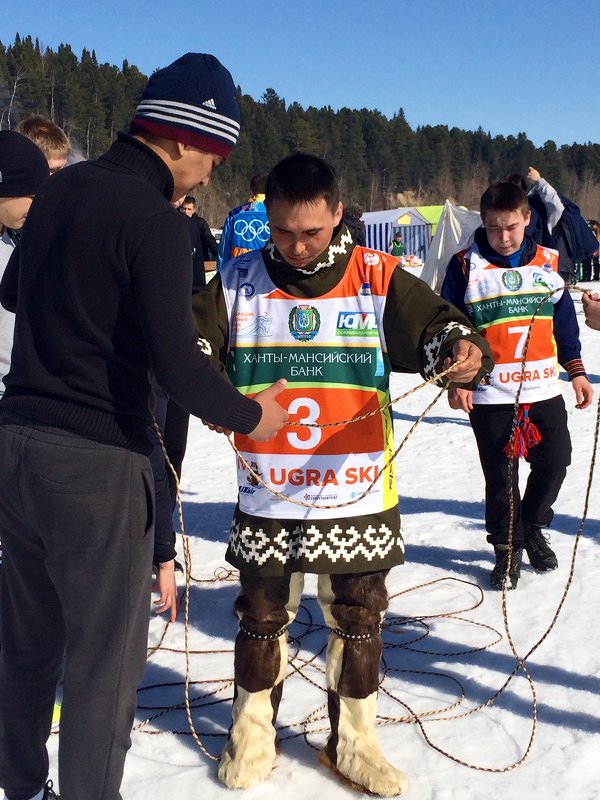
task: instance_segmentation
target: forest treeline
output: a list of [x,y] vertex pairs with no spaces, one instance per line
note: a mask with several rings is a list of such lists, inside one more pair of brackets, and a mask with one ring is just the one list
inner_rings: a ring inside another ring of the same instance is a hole
[[[354,204],[366,211],[407,205],[443,203],[446,198],[474,209],[487,185],[509,171],[525,174],[529,165],[534,165],[549,182],[576,201],[586,217],[600,218],[600,145],[592,143],[557,146],[552,140],[536,148],[524,132],[514,136],[492,136],[482,129],[467,131],[442,125],[410,127],[401,106],[391,119],[376,110],[304,107],[296,102],[288,103],[271,87],[256,101],[237,86],[243,127],[239,142],[229,159],[217,170],[209,188],[198,193],[200,211],[213,226],[220,226],[228,209],[247,199],[250,176],[268,169],[282,157],[298,149],[311,151],[329,160],[338,170],[345,204]],[[30,36],[17,36],[12,44],[0,43],[0,129],[14,128],[20,120],[32,114],[46,115],[63,128],[84,158],[94,157],[106,149],[119,130],[126,130],[148,78],[126,60],[121,67],[98,62],[95,51],[84,49],[79,58],[67,43],[53,50]]]

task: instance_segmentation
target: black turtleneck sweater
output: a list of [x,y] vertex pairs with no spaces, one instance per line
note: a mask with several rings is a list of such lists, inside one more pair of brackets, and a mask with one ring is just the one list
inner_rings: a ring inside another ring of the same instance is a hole
[[16,311],[15,343],[0,409],[13,410],[51,425],[68,428],[86,437],[129,448],[147,450],[145,429],[150,421],[148,371],[153,370],[160,385],[181,406],[204,420],[248,434],[260,421],[261,406],[238,393],[197,346],[190,306],[192,268],[186,220],[170,206],[174,179],[164,162],[140,141],[121,134],[110,150],[97,160],[68,167],[46,182],[32,204],[21,243],[10,261],[0,287],[0,300],[5,308]]

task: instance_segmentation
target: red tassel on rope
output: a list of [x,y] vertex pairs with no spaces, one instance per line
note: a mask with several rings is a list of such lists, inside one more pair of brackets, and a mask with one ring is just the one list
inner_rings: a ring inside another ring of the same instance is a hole
[[518,412],[516,425],[513,440],[508,442],[504,450],[505,454],[508,458],[523,458],[527,457],[529,449],[540,443],[542,437],[537,427],[529,418],[529,404],[518,405]]

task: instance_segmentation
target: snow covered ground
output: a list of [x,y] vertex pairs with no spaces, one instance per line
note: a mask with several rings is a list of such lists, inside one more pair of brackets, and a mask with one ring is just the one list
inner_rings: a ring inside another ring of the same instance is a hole
[[[398,457],[397,473],[408,562],[392,571],[388,584],[392,598],[384,632],[386,674],[380,691],[380,716],[405,720],[381,725],[377,731],[388,758],[409,775],[411,800],[529,800],[556,797],[578,800],[600,799],[600,501],[597,486],[592,488],[588,518],[578,547],[571,586],[556,624],[540,646],[536,646],[551,624],[567,583],[576,534],[581,521],[594,441],[597,401],[600,396],[600,334],[586,329],[580,316],[584,359],[597,393],[592,409],[577,411],[569,385],[563,386],[574,447],[573,462],[555,509],[552,543],[560,560],[557,572],[536,575],[525,562],[518,590],[507,594],[507,620],[515,650],[521,658],[536,648],[526,663],[537,697],[537,726],[528,758],[514,770],[502,771],[521,759],[528,746],[533,724],[532,688],[520,670],[491,707],[471,713],[499,691],[517,665],[504,629],[501,594],[486,589],[493,556],[484,534],[483,482],[469,421],[442,398],[414,433]],[[190,539],[194,581],[191,586],[189,636],[192,699],[194,724],[208,752],[219,754],[229,722],[235,622],[231,609],[238,585],[230,580],[211,581],[223,566],[228,525],[235,500],[234,456],[226,440],[192,421],[182,484],[186,532]],[[248,800],[285,796],[287,800],[337,799],[357,797],[319,764],[316,749],[326,737],[323,649],[326,639],[315,597],[315,581],[308,576],[305,599],[297,622],[292,626],[291,661],[279,716],[281,746],[276,768],[265,784],[239,794]],[[174,710],[133,732],[122,790],[124,800],[219,799],[232,796],[216,779],[216,763],[206,758],[188,732],[185,712]],[[183,701],[185,667],[183,613],[168,629],[161,649],[150,656],[137,723]],[[438,390],[427,387],[394,407],[397,443]],[[420,382],[419,376],[393,376],[393,397]],[[150,646],[159,643],[165,624],[157,616],[150,625]],[[57,737],[51,737],[51,776],[56,778]],[[419,716],[423,730],[412,720],[411,711]],[[573,295],[581,316],[580,294]]]

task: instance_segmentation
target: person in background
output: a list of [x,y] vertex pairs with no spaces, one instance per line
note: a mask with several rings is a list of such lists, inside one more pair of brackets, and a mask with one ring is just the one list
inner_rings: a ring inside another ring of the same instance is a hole
[[355,203],[344,208],[343,221],[349,229],[356,244],[360,246],[366,246],[366,230],[365,225],[361,218],[363,213],[362,208]]
[[[558,252],[541,246],[524,233],[531,217],[527,195],[517,183],[503,181],[491,185],[481,197],[480,210],[483,226],[476,230],[474,244],[451,258],[440,295],[466,313],[490,345],[495,362],[494,371],[473,391],[459,387],[448,392],[450,405],[468,412],[477,444],[485,482],[485,526],[496,556],[490,579],[492,589],[502,589],[509,560],[508,587],[515,589],[519,580],[524,548],[532,567],[541,572],[557,569],[558,561],[542,530],[552,522],[554,505],[570,463],[571,449],[566,410],[559,383],[559,363],[566,370],[576,396],[577,409],[589,407],[594,393],[582,363],[579,331],[573,302],[558,271]],[[525,457],[531,468],[522,500],[518,480],[518,456]],[[519,390],[518,423],[510,450],[516,395]],[[522,359],[532,317],[531,336],[522,372]],[[548,298],[535,318],[534,313],[544,296]],[[508,544],[512,518],[512,547]],[[509,480],[512,459],[512,487]]]
[[207,221],[196,214],[196,201],[193,196],[189,195],[184,197],[179,207],[179,211],[189,219],[192,248],[193,270],[192,293],[194,294],[206,285],[205,268],[205,261],[216,260],[218,251],[218,245]]
[[[16,312],[15,337],[5,393],[0,402],[0,533],[5,553],[0,596],[0,778],[7,800],[48,800],[48,740],[57,681],[65,662],[59,750],[60,789],[67,800],[118,799],[136,706],[136,693],[146,662],[154,533],[153,478],[149,460],[149,373],[184,408],[209,423],[268,440],[288,418],[276,399],[284,384],[279,382],[251,399],[243,396],[223,377],[198,345],[191,314],[191,259],[185,222],[169,203],[209,182],[213,168],[225,159],[238,139],[240,115],[232,76],[214,56],[190,52],[150,77],[127,133],[120,133],[110,149],[96,160],[75,164],[48,179],[30,208],[24,234],[7,267],[0,286],[1,305]],[[178,600],[173,553],[165,553],[158,572],[156,610],[175,618]]]
[[[275,165],[266,182],[266,200],[272,242],[265,248],[231,259],[193,301],[196,328],[203,346],[240,390],[252,395],[280,369],[289,383],[281,396],[294,422],[318,423],[313,428],[288,427],[271,442],[257,447],[246,437],[236,437],[236,446],[254,472],[254,476],[238,457],[238,500],[230,530],[227,559],[240,573],[241,589],[235,604],[240,623],[235,643],[233,721],[219,765],[219,778],[230,788],[248,788],[269,777],[276,755],[275,721],[287,668],[287,630],[299,607],[305,573],[318,573],[318,598],[329,630],[326,667],[331,732],[321,758],[334,772],[371,793],[389,797],[406,791],[406,776],[386,760],[375,734],[377,694],[382,647],[381,624],[388,602],[385,580],[390,568],[404,561],[394,469],[390,462],[393,438],[388,386],[391,370],[431,376],[456,363],[449,379],[469,388],[493,366],[486,343],[461,313],[438,297],[423,282],[401,270],[395,257],[356,245],[344,220],[337,178],[330,165],[312,154],[296,153]],[[290,503],[260,486],[256,475],[298,502]],[[333,425],[368,411],[378,415],[353,424]],[[369,493],[369,483],[380,470],[383,480]]]
[[596,220],[590,220],[590,226],[598,242],[598,248],[592,259],[592,281],[600,281],[600,222]]
[[389,246],[388,251],[391,255],[400,258],[405,255],[405,247],[403,241],[402,233],[398,230],[394,235],[393,239]]
[[[516,174],[505,175],[501,180],[512,182],[521,187],[527,194],[530,212],[530,221],[525,231],[537,244],[557,250],[559,257],[559,273],[567,285],[573,285],[577,278],[578,262],[593,253],[595,246],[589,249],[589,244],[594,238],[586,228],[586,223],[576,205],[547,182],[535,167],[529,166],[526,178]],[[586,230],[586,244],[578,244],[578,237],[573,227],[574,224],[577,231]],[[578,253],[580,247],[586,247],[586,255]]]
[[[0,280],[3,275],[7,264],[17,243],[17,235],[25,222],[34,195],[42,183],[49,175],[48,165],[43,153],[27,138],[13,131],[0,131]],[[14,314],[0,307],[0,398],[4,393],[3,378],[9,371],[14,329]],[[0,541],[0,569],[2,565],[2,546]]]
[[[600,280],[600,254],[598,249],[592,255],[582,260],[582,269],[581,280],[583,281]],[[600,238],[600,223],[595,220],[591,219],[587,222],[597,240]]]
[[268,242],[270,233],[265,203],[265,191],[266,173],[254,175],[250,183],[250,191],[251,195],[248,202],[231,210],[225,220],[219,244],[217,266],[218,271],[230,259],[252,250],[262,249]]
[[[16,238],[13,233],[21,230],[24,224],[35,193],[49,174],[48,164],[42,152],[32,141],[21,134],[11,131],[0,131],[0,280],[17,243]],[[4,392],[4,384],[2,380],[9,370],[14,328],[14,314],[0,307],[0,397]]]
[[33,141],[43,152],[47,160],[51,175],[66,166],[71,149],[70,140],[63,130],[51,120],[39,115],[34,115],[18,123],[16,130]]

